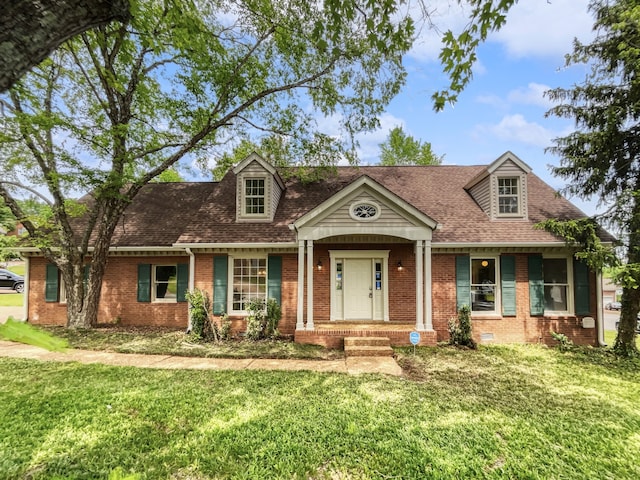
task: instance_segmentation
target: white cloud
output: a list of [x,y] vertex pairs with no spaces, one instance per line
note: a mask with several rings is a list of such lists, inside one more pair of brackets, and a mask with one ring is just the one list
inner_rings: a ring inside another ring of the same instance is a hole
[[474,132],[474,136],[481,138],[485,138],[490,135],[502,141],[515,142],[543,147],[548,147],[551,143],[551,139],[557,136],[549,130],[534,122],[529,122],[520,114],[509,115],[504,116],[500,122],[496,124],[482,124],[475,127]]
[[507,96],[507,100],[512,103],[538,106],[547,109],[551,108],[553,104],[549,99],[544,96],[545,92],[551,89],[549,86],[542,84],[531,82],[525,87],[523,87],[510,91]]
[[503,44],[509,55],[517,58],[529,56],[548,57],[561,57],[572,50],[572,40],[577,37],[583,41],[587,41],[593,37],[592,27],[594,22],[592,15],[588,11],[589,0],[541,0],[533,1],[529,0],[518,2],[508,13],[506,23],[500,31],[492,35],[490,40]]
[[407,129],[405,121],[388,113],[384,113],[380,119],[380,128],[375,131],[358,136],[358,140],[360,144],[358,151],[358,156],[361,164],[375,164],[379,163],[380,148],[379,145],[385,141],[391,129],[398,126],[402,127],[407,134],[411,134]]
[[[588,11],[589,0],[528,0],[516,3],[508,13],[505,25],[497,32],[490,35],[489,41],[502,44],[509,55],[517,58],[530,56],[560,58],[572,50],[572,42],[575,37],[585,41],[593,37],[593,17]],[[441,39],[443,33],[450,29],[455,33],[460,33],[468,23],[469,6],[448,0],[437,0],[428,2],[430,17],[433,27],[424,26],[408,56],[420,61],[427,62],[438,62],[438,56],[442,47]],[[419,19],[422,11],[415,9],[414,18]]]

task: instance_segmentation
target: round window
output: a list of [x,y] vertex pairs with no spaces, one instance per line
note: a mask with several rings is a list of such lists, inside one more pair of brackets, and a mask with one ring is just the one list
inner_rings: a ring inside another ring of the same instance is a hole
[[351,210],[351,214],[353,218],[361,220],[373,220],[377,218],[380,214],[380,210],[378,206],[374,204],[370,203],[359,203],[352,206]]

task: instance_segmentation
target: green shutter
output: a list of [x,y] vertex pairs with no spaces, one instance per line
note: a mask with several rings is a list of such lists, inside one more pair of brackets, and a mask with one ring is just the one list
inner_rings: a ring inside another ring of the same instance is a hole
[[502,310],[502,314],[506,316],[516,316],[516,279],[515,256],[506,256],[502,255],[500,259],[501,265],[501,288]]
[[539,255],[529,255],[528,260],[529,290],[530,296],[530,311],[531,315],[544,315],[544,292],[543,269],[543,258]]
[[578,260],[574,259],[573,265],[574,269],[574,282],[575,304],[575,313],[578,315],[586,315],[590,314],[590,293],[589,270],[586,264]]
[[186,294],[188,290],[189,272],[189,265],[186,263],[182,263],[177,265],[177,302],[186,302]]
[[45,291],[45,302],[58,302],[59,298],[59,278],[58,269],[56,265],[52,264],[46,264]]
[[470,265],[468,256],[456,256],[456,297],[457,311],[465,305],[470,306],[471,289],[470,288]]
[[85,293],[85,295],[88,287],[89,274],[90,268],[90,264],[85,264],[83,268],[83,284]]
[[220,315],[226,313],[227,307],[228,260],[228,256],[214,256],[214,285],[213,308],[213,314]]
[[138,279],[137,302],[151,302],[151,264],[138,264]]
[[268,275],[267,282],[267,299],[275,299],[280,306],[281,302],[281,294],[282,272],[282,256],[269,256],[267,260],[267,271]]

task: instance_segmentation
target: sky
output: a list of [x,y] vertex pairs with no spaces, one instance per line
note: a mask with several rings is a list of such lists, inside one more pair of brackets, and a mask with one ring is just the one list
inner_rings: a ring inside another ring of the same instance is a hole
[[[381,129],[360,137],[360,164],[378,164],[379,147],[393,127],[401,125],[406,133],[421,141],[430,142],[435,155],[444,155],[444,164],[468,165],[489,164],[507,151],[511,151],[532,168],[533,172],[557,190],[565,185],[564,180],[551,175],[549,165],[559,165],[559,158],[545,152],[545,148],[552,145],[552,139],[566,135],[575,129],[572,119],[544,118],[552,104],[542,95],[549,89],[560,87],[568,88],[584,79],[587,69],[583,66],[564,67],[564,56],[571,52],[574,38],[586,43],[593,39],[593,18],[587,8],[588,0],[520,0],[509,12],[505,26],[478,49],[478,63],[474,69],[474,77],[454,106],[447,106],[443,112],[434,112],[430,95],[448,85],[437,57],[441,46],[436,32],[424,31],[405,60],[408,75],[406,87],[391,103],[381,119]],[[459,31],[465,24],[464,10],[449,0],[427,1],[434,7],[433,19],[443,31],[449,28]],[[589,215],[599,211],[595,201],[584,202],[572,197],[572,202]]]

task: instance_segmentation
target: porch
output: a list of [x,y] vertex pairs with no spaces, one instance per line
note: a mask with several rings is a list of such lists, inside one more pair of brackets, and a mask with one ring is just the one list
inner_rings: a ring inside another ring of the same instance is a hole
[[[412,346],[409,337],[410,333],[416,329],[416,320],[403,322],[373,321],[364,322],[358,321],[353,322],[345,321],[316,322],[312,330],[295,330],[295,341],[299,343],[321,345],[327,348],[333,348],[340,349],[344,348],[344,337],[384,337],[389,339],[392,346]],[[435,346],[437,342],[437,335],[434,330],[420,332],[420,346]]]

